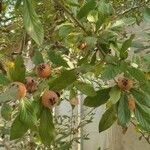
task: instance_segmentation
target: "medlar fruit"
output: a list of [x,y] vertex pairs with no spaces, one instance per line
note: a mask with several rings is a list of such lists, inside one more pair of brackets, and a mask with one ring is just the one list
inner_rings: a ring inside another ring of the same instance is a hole
[[120,77],[120,79],[119,77],[117,83],[119,88],[125,91],[129,91],[133,86],[133,81],[124,77]]
[[52,108],[57,105],[58,101],[59,101],[59,97],[58,97],[57,93],[56,93],[53,91],[49,90],[45,90],[42,96],[42,103],[44,107],[52,109],[50,108]]
[[50,75],[52,71],[51,66],[49,64],[45,64],[43,63],[37,66],[37,75],[42,78],[48,78]]
[[26,77],[25,81],[25,85],[28,92],[31,93],[35,92],[37,89],[37,83],[33,77]]

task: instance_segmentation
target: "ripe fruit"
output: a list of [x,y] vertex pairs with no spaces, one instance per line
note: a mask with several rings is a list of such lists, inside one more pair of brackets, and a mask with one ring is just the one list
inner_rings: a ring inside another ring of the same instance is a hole
[[37,89],[37,83],[33,77],[26,77],[25,81],[25,85],[28,92],[31,93],[35,92]]
[[26,90],[27,92],[25,85],[23,83],[19,82],[13,82],[12,85],[17,85],[18,87],[18,97],[21,98],[25,97],[26,95]]
[[49,64],[45,64],[43,63],[39,65],[38,65],[37,69],[37,73],[39,77],[44,78],[48,78],[50,76],[51,72],[52,72],[51,67]]
[[82,50],[86,48],[87,47],[87,43],[85,42],[81,43],[79,43],[81,44],[77,47]]
[[129,79],[122,77],[118,78],[118,79],[117,83],[119,88],[125,91],[129,91],[133,86],[133,81]]
[[135,101],[133,97],[129,97],[128,101],[128,105],[131,111],[132,109],[132,112],[135,108]]
[[45,90],[42,96],[42,102],[43,106],[48,107],[46,108],[51,108],[55,106],[55,104],[56,106],[59,100],[59,97],[58,96],[54,91],[46,90]]

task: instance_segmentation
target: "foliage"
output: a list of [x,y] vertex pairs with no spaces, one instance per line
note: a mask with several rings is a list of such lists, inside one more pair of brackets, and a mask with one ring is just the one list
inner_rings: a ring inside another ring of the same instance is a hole
[[[78,129],[91,122],[91,118],[81,126],[61,134],[62,129],[56,126],[59,124],[53,115],[53,111],[44,107],[41,102],[41,95],[45,89],[54,90],[60,97],[60,101],[57,105],[62,101],[67,99],[72,107],[71,98],[77,99],[79,93],[85,95],[84,105],[95,108],[105,104],[106,109],[99,123],[99,132],[106,130],[117,120],[120,126],[127,128],[130,122],[136,126],[139,132],[149,134],[150,130],[150,55],[148,54],[150,46],[147,44],[150,36],[146,31],[135,32],[134,34],[130,34],[127,29],[134,25],[143,23],[149,23],[150,17],[150,3],[146,0],[133,1],[113,0],[48,0],[44,1],[24,0],[4,0],[0,2],[0,13],[1,21],[0,34],[2,35],[0,39],[0,88],[1,92],[0,97],[0,102],[2,105],[1,112],[3,119],[11,122],[10,133],[10,140],[23,139],[29,136],[34,144],[42,146],[42,142],[47,148],[68,149],[72,146],[73,141],[79,142],[79,138],[73,138],[67,143],[62,140],[69,136],[78,133]],[[38,86],[37,90],[33,93],[27,93],[25,98],[18,100],[17,87],[11,87],[11,82],[19,81],[26,84],[25,77],[31,76],[36,79]],[[52,72],[49,77],[44,79],[37,76],[37,64],[46,63],[50,64],[52,68]],[[131,80],[133,84],[129,90],[125,90],[119,86],[119,80],[118,76],[123,76],[126,82]],[[128,104],[128,100],[132,96],[135,102],[135,109],[131,110]],[[131,58],[130,51],[133,47],[136,51]],[[140,41],[136,36],[143,36],[145,41]],[[63,135],[58,139],[57,135]],[[139,55],[142,50],[143,54]],[[144,136],[147,141],[147,137]]]

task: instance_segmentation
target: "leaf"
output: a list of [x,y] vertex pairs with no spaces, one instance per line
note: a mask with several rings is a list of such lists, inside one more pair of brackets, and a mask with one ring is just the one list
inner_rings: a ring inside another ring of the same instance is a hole
[[144,19],[145,21],[150,23],[150,8],[145,8],[144,13]]
[[37,50],[34,52],[34,55],[32,59],[32,60],[35,65],[40,65],[38,64],[44,63],[44,60],[41,52]]
[[67,67],[68,67],[68,66],[67,62],[63,59],[62,54],[58,51],[54,50],[50,50],[49,52],[48,50],[48,57],[50,61],[58,67],[62,66]]
[[136,101],[141,104],[146,106],[150,107],[150,95],[147,94],[142,91],[134,89],[131,89],[131,92]]
[[37,120],[36,115],[30,101],[26,99],[25,99],[21,101],[20,106],[19,115],[20,121],[30,128],[32,129],[36,128]]
[[68,86],[72,84],[76,79],[76,71],[74,70],[66,70],[62,71],[62,72],[59,77],[53,80],[49,83],[49,88],[57,91],[58,89],[58,91],[64,89]]
[[19,117],[16,117],[12,124],[10,131],[10,140],[13,140],[23,137],[26,132],[27,132],[28,128],[25,124],[20,121]]
[[150,91],[150,84],[147,79],[144,73],[138,69],[133,67],[128,67],[128,71],[130,75],[134,77],[135,79],[139,81],[140,87],[143,91],[148,93],[149,95]]
[[106,130],[111,127],[114,122],[116,121],[117,117],[116,116],[116,112],[114,106],[111,107],[107,110],[105,112],[102,116],[102,117],[99,124],[99,132],[101,132],[105,130]]
[[44,31],[42,27],[42,25],[32,5],[32,4],[31,0],[23,0],[23,6],[24,10],[22,11],[24,11],[23,18],[24,25],[27,32],[35,42],[39,45],[41,45],[43,43],[44,35]]
[[6,76],[1,73],[0,74],[0,85],[3,85],[4,86],[9,84],[10,82],[10,81]]
[[5,91],[4,93],[0,94],[0,103],[8,102],[9,101],[13,100],[17,100],[18,96],[18,90],[17,86],[14,86],[10,88]]
[[18,55],[14,63],[14,67],[10,68],[9,70],[9,74],[12,81],[17,81],[24,82],[25,78],[25,73],[26,71],[23,58],[21,57],[23,56]]
[[118,119],[121,126],[126,127],[129,122],[131,118],[130,110],[128,106],[128,100],[127,95],[124,94],[126,93],[122,93],[121,97],[119,101],[118,110]]
[[108,101],[108,103],[112,104],[110,105],[117,103],[119,100],[121,95],[121,91],[119,87],[118,89],[118,86],[116,86],[112,88],[109,93],[110,97]]
[[101,0],[98,4],[98,12],[104,16],[106,17],[111,16],[114,12],[114,11],[110,3],[106,3],[105,0]]
[[11,106],[8,104],[3,104],[3,106],[1,108],[1,115],[6,121],[10,121],[11,119],[12,110],[12,106]]
[[65,38],[73,31],[73,26],[71,25],[65,25],[67,24],[64,25],[59,28],[59,36]]
[[95,96],[96,94],[96,93],[92,85],[90,84],[89,84],[82,82],[76,82],[75,87],[84,94],[90,96]]
[[126,40],[122,45],[121,51],[125,51],[128,50],[129,47],[131,47],[132,41],[134,39],[135,35],[133,34],[132,34],[129,39]]
[[45,145],[50,145],[53,140],[54,140],[55,136],[55,129],[54,127],[52,115],[50,110],[48,109],[43,109],[40,119],[39,133],[42,141]]
[[137,120],[142,128],[149,133],[150,133],[150,116],[149,118],[150,114],[150,108],[147,107],[143,105],[138,105],[140,106],[137,105],[135,109],[135,115]]
[[84,101],[84,105],[90,107],[98,107],[103,104],[106,103],[109,98],[109,96],[110,88],[106,89],[102,89],[96,92],[96,96],[90,96],[86,97]]
[[86,4],[82,6],[79,11],[77,15],[78,20],[79,19],[83,19],[82,18],[87,16],[89,12],[95,8],[96,6],[96,1],[95,0],[91,0],[89,1],[86,3],[84,3]]

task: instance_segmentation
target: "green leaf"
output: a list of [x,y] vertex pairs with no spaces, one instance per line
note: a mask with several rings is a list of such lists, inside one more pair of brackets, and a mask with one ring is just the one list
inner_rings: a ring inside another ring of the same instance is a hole
[[111,107],[107,110],[105,112],[102,116],[102,117],[99,124],[99,132],[105,131],[106,130],[111,127],[114,122],[116,121],[117,117],[116,116],[116,112],[114,106]]
[[25,73],[26,71],[23,58],[21,57],[23,56],[18,55],[14,63],[15,63],[14,68],[10,68],[9,73],[10,77],[12,81],[17,81],[24,82],[25,78]]
[[82,82],[76,82],[75,87],[84,94],[90,96],[95,96],[96,94],[96,93],[92,85],[90,84],[89,84]]
[[145,21],[150,23],[150,8],[145,8],[144,13],[144,19]]
[[23,14],[24,12],[23,16],[23,20],[25,28],[27,32],[35,42],[39,45],[41,45],[43,43],[44,35],[44,31],[42,27],[42,25],[32,5],[32,4],[31,0],[23,0],[23,9],[24,7]]
[[48,53],[48,57],[50,61],[58,67],[61,66],[68,67],[68,66],[67,62],[63,59],[62,55],[59,51],[53,50],[49,50]]
[[12,106],[11,106],[8,104],[3,104],[3,106],[1,108],[1,115],[5,120],[10,121],[11,119],[12,110]]
[[86,3],[84,3],[86,4],[82,6],[79,11],[77,15],[78,19],[82,19],[82,18],[87,16],[89,12],[95,8],[96,6],[96,1],[95,0],[91,0],[89,1]]
[[147,94],[142,91],[141,92],[138,88],[138,90],[134,89],[131,89],[131,92],[136,101],[138,101],[138,103],[139,103],[146,106],[150,107],[150,95]]
[[26,132],[27,132],[28,128],[25,124],[20,121],[19,117],[16,117],[12,124],[10,131],[10,140],[13,140],[23,137]]
[[150,91],[150,84],[147,79],[144,73],[138,69],[133,67],[128,67],[128,71],[130,75],[134,77],[138,82],[139,80],[140,87],[143,91],[148,93],[149,95]]
[[65,38],[73,31],[73,26],[71,25],[65,25],[67,24],[64,25],[59,28],[59,36]]
[[58,89],[58,91],[64,89],[70,85],[74,82],[76,81],[76,71],[74,70],[66,70],[62,71],[62,72],[59,76],[59,77],[53,80],[49,83],[49,88],[57,91]]
[[90,107],[98,107],[103,104],[106,103],[109,98],[109,96],[110,88],[106,89],[103,89],[96,92],[96,96],[90,96],[86,97],[84,101],[84,105]]
[[132,41],[134,39],[135,35],[133,34],[132,34],[129,39],[126,40],[122,45],[121,51],[125,51],[128,50],[129,47],[131,47]]
[[126,127],[129,122],[131,118],[130,110],[128,106],[128,100],[127,95],[124,94],[126,93],[122,93],[121,97],[119,101],[118,110],[118,118],[120,125],[123,125],[121,126]]
[[10,81],[4,74],[0,73],[0,85],[3,85],[4,86],[9,84],[10,82]]
[[107,17],[107,16],[111,16],[114,12],[114,11],[110,3],[106,3],[105,0],[101,0],[98,4],[98,12],[104,16]]
[[14,86],[10,88],[5,91],[4,93],[0,94],[0,103],[8,102],[9,101],[14,100],[12,101],[17,100],[18,96],[18,90],[17,86]]
[[50,145],[53,140],[54,140],[55,136],[55,129],[54,127],[52,115],[50,110],[48,109],[43,109],[40,119],[39,133],[42,141],[45,145]]
[[143,105],[137,105],[135,109],[135,116],[141,127],[146,131],[150,133],[150,116],[149,118],[150,114],[150,108],[147,107]]
[[30,128],[32,129],[36,128],[37,120],[36,115],[34,111],[33,107],[30,101],[26,99],[25,99],[23,100],[22,100],[20,104],[20,108],[19,113],[20,121]]
[[40,65],[38,64],[44,63],[44,60],[41,52],[37,50],[34,52],[34,55],[32,59],[32,60],[35,65]]
[[108,103],[112,104],[110,105],[117,103],[119,100],[121,96],[121,92],[120,88],[117,87],[119,86],[114,86],[110,91],[109,93],[110,97],[108,101]]

